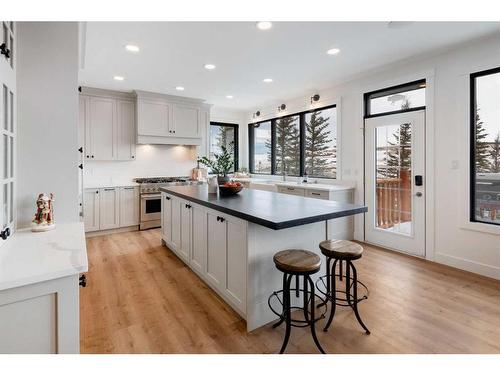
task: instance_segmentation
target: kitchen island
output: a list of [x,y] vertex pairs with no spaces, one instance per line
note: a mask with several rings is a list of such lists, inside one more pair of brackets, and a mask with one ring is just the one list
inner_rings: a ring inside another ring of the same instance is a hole
[[[329,238],[327,220],[366,212],[367,208],[363,206],[289,195],[259,190],[245,189],[235,196],[222,197],[217,194],[209,194],[207,185],[199,186],[178,186],[161,188],[162,194],[162,242],[178,256],[247,321],[247,331],[253,330],[277,318],[268,307],[268,297],[273,291],[281,289],[282,275],[274,266],[273,255],[280,250],[294,248],[305,249],[320,253],[318,243]],[[325,273],[325,265],[322,263],[322,271],[315,277]]]

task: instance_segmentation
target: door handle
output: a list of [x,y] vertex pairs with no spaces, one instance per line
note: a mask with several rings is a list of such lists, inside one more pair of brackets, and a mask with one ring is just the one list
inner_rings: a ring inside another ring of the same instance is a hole
[[423,195],[423,193],[421,192],[417,192],[415,195],[418,197],[422,197]]
[[423,186],[423,176],[421,175],[415,175],[415,186]]

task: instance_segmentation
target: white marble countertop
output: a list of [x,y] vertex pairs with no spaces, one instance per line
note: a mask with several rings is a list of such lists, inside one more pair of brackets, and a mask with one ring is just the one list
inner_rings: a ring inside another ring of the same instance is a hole
[[354,186],[341,184],[334,184],[308,183],[303,183],[295,181],[288,181],[274,180],[270,179],[268,180],[260,178],[233,178],[233,180],[243,182],[248,182],[252,184],[265,185],[287,186],[308,189],[320,190],[337,191],[349,190],[354,189]]
[[88,271],[88,265],[84,227],[82,222],[57,224],[55,230],[44,232],[33,232],[29,229],[18,230],[9,240],[0,247],[0,291],[3,290],[64,277]]

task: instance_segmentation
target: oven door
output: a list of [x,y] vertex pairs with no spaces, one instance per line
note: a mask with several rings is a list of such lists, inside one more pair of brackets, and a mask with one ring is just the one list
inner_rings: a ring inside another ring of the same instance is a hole
[[161,220],[161,194],[142,194],[141,197],[141,208],[140,221],[143,222]]

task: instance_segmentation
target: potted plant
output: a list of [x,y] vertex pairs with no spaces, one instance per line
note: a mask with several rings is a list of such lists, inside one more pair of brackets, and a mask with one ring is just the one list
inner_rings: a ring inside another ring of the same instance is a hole
[[224,183],[229,181],[228,173],[234,165],[234,159],[232,153],[232,142],[229,148],[223,145],[220,148],[222,153],[218,154],[214,153],[213,160],[210,159],[205,156],[201,158],[198,158],[198,162],[206,166],[211,169],[212,173],[216,174],[218,179],[218,184],[223,185]]

